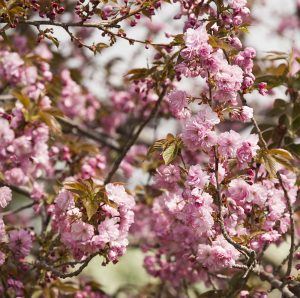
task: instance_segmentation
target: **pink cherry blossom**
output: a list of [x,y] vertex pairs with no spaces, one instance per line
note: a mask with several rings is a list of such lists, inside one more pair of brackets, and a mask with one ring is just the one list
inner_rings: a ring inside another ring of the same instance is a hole
[[11,189],[5,186],[4,186],[0,188],[0,207],[5,208],[9,203],[12,199],[12,193]]
[[206,172],[203,171],[200,165],[190,166],[187,178],[187,185],[191,186],[192,187],[204,188],[204,186],[208,183],[209,179],[209,177]]
[[32,247],[32,238],[29,232],[23,229],[19,229],[21,230],[14,230],[10,232],[9,233],[9,246],[10,248],[18,258],[23,258],[29,255],[30,251]]
[[228,131],[230,132],[225,132],[221,134],[220,135],[218,141],[218,150],[221,155],[227,157],[234,157],[238,148],[239,148],[241,140],[241,136],[236,132],[232,130]]
[[168,94],[168,100],[170,108],[171,113],[177,118],[179,119],[183,118],[187,118],[190,114],[188,107],[187,109],[188,104],[187,100],[187,96],[186,92],[178,90],[175,90]]

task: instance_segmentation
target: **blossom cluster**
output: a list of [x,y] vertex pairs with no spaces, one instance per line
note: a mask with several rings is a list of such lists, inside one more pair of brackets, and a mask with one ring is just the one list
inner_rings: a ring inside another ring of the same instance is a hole
[[[0,270],[4,270],[5,273],[5,267],[9,268],[10,267],[17,263],[22,264],[27,256],[30,254],[33,244],[33,236],[30,230],[19,228],[14,228],[7,231],[6,226],[1,216],[0,219]],[[24,285],[22,281],[17,279],[10,278],[6,276],[4,277],[7,278],[7,287],[12,289],[15,294],[23,298],[24,292]],[[7,207],[12,199],[12,192],[10,188],[4,186],[0,188],[0,211]],[[4,291],[3,287],[0,284],[0,294],[3,295]],[[26,266],[24,266],[24,270],[26,270]]]
[[112,204],[100,204],[95,207],[95,213],[92,218],[88,218],[85,209],[82,199],[75,199],[73,193],[64,189],[60,191],[52,207],[49,211],[53,215],[52,228],[59,233],[62,242],[72,252],[74,257],[79,260],[96,252],[103,251],[103,255],[110,261],[117,262],[119,257],[123,255],[126,249],[128,242],[127,238],[129,229],[133,221],[134,215],[132,210],[135,204],[134,198],[126,192],[122,185],[106,184],[105,189],[107,198]]
[[[48,124],[52,116],[47,113],[58,107],[65,115],[73,120],[84,121],[88,124],[95,120],[97,111],[100,107],[99,102],[90,94],[85,92],[71,77],[69,71],[65,69],[60,72],[60,92],[57,98],[49,98],[51,86],[58,81],[51,71],[48,61],[53,58],[52,54],[44,44],[36,48],[34,53],[30,53],[20,38],[14,42],[20,53],[6,50],[0,50],[0,77],[3,88],[12,88],[13,94],[17,100],[16,104],[10,109],[0,109],[1,116],[0,120],[1,124],[0,133],[1,137],[0,154],[1,163],[0,168],[6,183],[16,186],[29,186],[41,190],[42,185],[37,183],[38,179],[46,176],[51,177],[56,169],[56,164],[53,160],[57,157],[62,160],[68,160],[68,146],[59,144],[49,147],[50,133]],[[38,59],[34,62],[26,57],[37,55]],[[66,152],[62,155],[57,152],[60,147]],[[42,115],[38,110],[42,111]]]
[[[146,216],[137,217],[132,230],[133,235],[142,241],[141,247],[147,254],[144,260],[145,269],[152,275],[168,281],[176,288],[184,287],[183,282],[194,283],[201,281],[210,284],[213,274],[224,271],[233,273],[243,260],[239,245],[245,245],[257,253],[263,252],[264,248],[272,243],[279,245],[283,240],[282,235],[287,233],[291,224],[286,192],[292,205],[296,202],[298,188],[296,184],[297,176],[282,165],[276,164],[276,170],[280,178],[270,176],[266,165],[261,165],[260,158],[264,152],[259,143],[260,136],[256,134],[244,135],[232,129],[224,132],[217,130],[221,123],[228,115],[231,121],[248,122],[253,118],[253,109],[247,106],[242,96],[254,89],[253,60],[257,54],[253,48],[244,48],[237,36],[226,36],[221,40],[216,39],[214,33],[218,32],[218,27],[207,29],[207,23],[192,23],[190,17],[184,32],[185,47],[180,52],[181,58],[176,67],[178,79],[184,76],[190,78],[202,77],[206,83],[199,106],[195,112],[189,104],[200,99],[190,95],[185,91],[175,88],[168,95],[167,100],[171,114],[178,119],[182,119],[183,127],[180,136],[183,142],[181,160],[175,161],[168,165],[161,165],[154,176],[152,187],[162,193],[153,199],[151,210],[143,211]],[[250,13],[245,6],[247,1],[229,1],[229,10],[232,14],[230,19],[223,19],[227,28],[240,26]],[[260,83],[257,88],[261,94],[265,94],[266,83]],[[220,217],[225,229],[225,235],[220,224]],[[228,242],[228,237],[234,239],[232,243]],[[141,213],[141,208],[137,207],[137,212]]]
[[[64,69],[55,74],[51,71],[49,62],[54,57],[45,45],[41,44],[32,53],[27,47],[23,39],[15,39],[15,46],[18,50],[5,49],[0,51],[0,80],[1,88],[9,90],[12,94],[7,100],[12,103],[0,108],[0,161],[1,183],[14,187],[29,190],[31,198],[35,201],[34,212],[38,214],[44,211],[41,206],[48,204],[44,180],[52,178],[59,173],[63,176],[69,176],[71,171],[74,179],[93,179],[97,184],[102,184],[106,173],[108,151],[94,150],[91,144],[83,144],[83,149],[87,148],[88,154],[83,155],[76,165],[71,163],[77,152],[72,137],[63,140],[55,135],[51,129],[54,117],[50,112],[59,109],[59,114],[79,123],[83,123],[88,126],[90,122],[95,122],[100,105],[98,100],[73,80],[69,71]],[[133,214],[134,200],[121,185],[108,184],[105,188],[107,199],[110,205],[99,203],[96,207],[97,213],[90,222],[87,216],[86,210],[70,191],[61,190],[52,206],[48,208],[49,215],[53,214],[52,227],[54,233],[58,233],[65,246],[64,254],[66,258],[73,256],[78,260],[101,251],[107,262],[111,261],[116,262],[120,256],[124,254],[128,242],[127,238],[129,228],[133,222]],[[17,219],[8,215],[0,219],[0,264],[3,271],[12,266],[26,270],[27,255],[29,257],[36,236],[34,231],[27,228],[24,220],[24,225],[14,229],[9,228],[9,224],[14,224]],[[129,176],[132,172],[136,154],[145,154],[145,147],[132,147],[132,153],[127,156],[122,165],[123,169]],[[21,276],[16,275],[6,284],[14,294],[22,296],[25,291]],[[8,187],[3,185],[0,189],[0,206],[1,210],[7,207],[12,199],[12,190]],[[1,294],[4,289],[0,286]],[[51,258],[59,256],[55,254]],[[30,59],[35,56],[35,60]]]
[[[79,0],[68,4],[60,0],[32,1],[0,2],[2,26],[0,42],[0,247],[0,297],[64,297],[70,293],[77,297],[108,297],[100,285],[84,278],[63,280],[80,274],[94,256],[99,255],[103,264],[117,263],[127,250],[130,240],[145,253],[144,266],[148,273],[158,279],[157,285],[148,285],[135,295],[126,286],[116,292],[127,297],[153,296],[186,298],[191,291],[198,297],[197,284],[201,282],[215,290],[203,295],[210,296],[250,298],[268,296],[264,284],[257,286],[251,278],[264,280],[282,292],[282,296],[293,297],[290,290],[300,279],[292,269],[300,270],[300,263],[293,268],[293,258],[300,260],[297,243],[300,234],[299,213],[293,211],[299,202],[299,172],[296,168],[299,154],[299,54],[296,49],[291,55],[275,51],[269,55],[267,71],[263,69],[265,61],[256,66],[256,49],[243,45],[250,17],[250,9],[254,1],[241,0],[107,1]],[[117,56],[103,66],[106,74],[100,100],[83,85],[86,73],[96,73],[100,65],[92,63],[86,49],[98,53],[115,44],[118,39],[140,46],[128,64],[151,47],[152,62],[147,61],[147,67],[128,70],[120,84],[116,84],[114,66],[116,61],[123,63]],[[277,86],[283,86],[289,99],[277,99],[266,123],[267,129],[262,131],[248,102],[248,93],[270,95]],[[290,239],[290,247],[286,268],[265,265],[265,252],[270,245],[278,246]],[[169,31],[169,24],[156,23],[152,16],[169,5],[179,8],[173,20],[182,19],[175,27],[160,40],[162,29]],[[47,25],[59,28],[68,34],[75,47],[60,54],[41,40],[46,39],[58,47],[55,31]],[[141,40],[128,37],[123,21],[133,27],[139,24],[147,28],[147,35]],[[30,36],[21,26],[37,28],[39,45],[33,48]],[[280,33],[299,25],[295,18],[281,23]],[[18,37],[7,39],[14,25],[30,38]],[[100,40],[90,46],[84,43],[93,37],[92,32],[95,28],[101,32]],[[172,134],[154,141],[167,128],[172,125]],[[72,68],[76,59],[80,66]],[[25,196],[30,202],[23,206]],[[150,19],[143,23],[144,16]]]
[[[155,253],[145,257],[145,266],[148,272],[153,275],[169,281],[176,287],[181,286],[182,280],[187,280],[192,283],[200,281],[209,282],[209,274],[231,268],[239,262],[241,256],[239,251],[224,239],[216,216],[218,212],[218,206],[213,199],[217,185],[221,185],[220,195],[226,204],[221,210],[226,229],[230,237],[239,241],[245,241],[254,251],[261,252],[265,246],[274,243],[279,244],[282,239],[282,235],[288,232],[290,224],[288,209],[284,192],[281,187],[278,179],[266,180],[267,173],[263,166],[256,168],[257,174],[252,169],[257,148],[257,136],[253,135],[247,142],[241,142],[241,137],[238,133],[231,131],[227,137],[226,133],[219,134],[219,140],[213,146],[218,149],[215,153],[223,161],[218,164],[218,182],[216,175],[215,157],[211,156],[209,161],[204,166],[200,164],[190,164],[187,174],[176,164],[159,167],[154,178],[154,187],[165,191],[162,195],[154,199],[153,205],[147,222],[144,216],[138,217],[132,232],[145,240],[145,230],[137,227],[144,225],[151,229],[142,246],[145,251]],[[297,191],[295,174],[281,168],[280,173],[284,186],[289,195],[292,204],[296,201]],[[232,134],[236,134],[238,142],[234,142],[231,138]],[[231,166],[234,159],[237,166]]]
[[157,101],[157,95],[153,93],[153,80],[149,79],[144,80],[137,80],[127,86],[125,90],[111,90],[110,96],[110,100],[112,104],[106,107],[107,111],[101,119],[101,123],[105,130],[111,133],[117,132],[119,128],[123,127],[127,120],[130,113],[134,116],[141,117],[141,114],[146,117],[150,110],[149,107]]

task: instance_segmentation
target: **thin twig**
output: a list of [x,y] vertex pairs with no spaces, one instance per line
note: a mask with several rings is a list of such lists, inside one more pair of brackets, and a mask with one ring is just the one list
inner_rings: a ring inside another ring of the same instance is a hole
[[[267,281],[271,286],[273,288],[275,288],[282,292],[283,296],[283,297],[290,298],[297,298],[289,289],[284,283],[276,278],[273,274],[265,272],[261,267],[257,266],[258,267],[253,268],[252,272],[256,275],[260,277],[263,281]],[[239,266],[233,266],[238,269],[247,270],[247,266],[241,265]]]
[[90,255],[90,256],[86,258],[83,264],[76,270],[72,272],[66,273],[64,273],[58,270],[52,266],[48,264],[43,261],[36,261],[35,263],[36,267],[40,268],[45,269],[52,272],[55,276],[65,279],[66,278],[77,276],[79,274],[86,268],[89,263],[95,256],[99,254],[99,252],[97,252]]
[[[72,33],[70,36],[70,32],[68,29],[69,27],[88,28],[94,28],[104,32],[105,33],[111,36],[116,36],[114,37],[123,39],[127,40],[130,44],[138,43],[149,45],[155,47],[165,47],[169,45],[167,44],[152,43],[149,41],[138,40],[136,39],[127,37],[126,35],[123,35],[119,33],[115,33],[106,28],[112,25],[106,24],[108,25],[103,26],[103,23],[93,23],[71,22],[62,22],[47,20],[21,20],[17,23],[21,24],[34,26],[35,27],[40,31],[40,26],[42,25],[46,25],[63,28],[71,38],[77,39]],[[0,22],[0,23],[4,23],[7,24],[7,22]],[[91,47],[89,46],[85,46],[89,48]]]
[[[287,255],[286,257],[276,269],[274,269],[274,275],[276,275],[280,272],[282,268],[289,259],[289,256],[291,255]],[[299,249],[300,245],[300,244],[296,244],[298,245],[295,245],[295,250],[293,251],[297,251]]]
[[134,145],[143,129],[150,121],[155,115],[158,110],[161,103],[165,95],[167,90],[167,86],[164,86],[154,107],[149,115],[141,124],[138,129],[128,141],[125,145],[121,153],[115,161],[111,170],[108,174],[106,179],[105,180],[104,184],[105,184],[109,183],[114,175],[118,169],[121,163],[132,146],[133,145]]
[[59,116],[58,121],[76,130],[79,135],[80,133],[80,135],[91,139],[109,148],[118,152],[121,152],[121,149],[115,144],[108,140],[109,137],[103,136],[99,133],[95,133],[69,119],[60,117]]
[[[53,266],[54,267],[59,268],[57,267],[71,266],[71,267],[81,264],[85,263],[87,261],[87,257],[86,259],[79,261],[71,261],[63,263]],[[56,260],[55,262],[57,262]]]
[[[267,149],[268,147],[266,141],[265,141],[261,131],[255,118],[256,117],[252,117],[251,121],[255,128],[258,134],[260,142],[261,142],[264,149]],[[243,93],[240,92],[239,94],[243,105],[248,106],[247,102],[243,94]]]
[[2,181],[0,181],[0,187],[5,186],[9,187],[9,188],[15,192],[27,197],[30,197],[31,196],[30,191],[29,189],[21,187],[19,187],[7,184]]
[[289,253],[288,261],[288,265],[286,273],[286,276],[290,276],[292,270],[292,266],[295,248],[295,228],[293,216],[293,210],[289,196],[287,191],[283,183],[281,175],[278,171],[277,173],[277,177],[279,181],[281,187],[284,193],[288,209],[290,221],[291,239],[291,243]]
[[5,212],[1,213],[0,214],[1,217],[9,215],[18,213],[24,210],[32,207],[38,203],[38,202],[35,201],[31,203],[20,207],[14,210],[9,210]]
[[285,286],[283,286],[283,282],[275,278],[275,276],[270,273],[266,273],[265,271],[255,270],[254,269],[254,273],[260,277],[263,280],[267,281],[272,287],[277,289],[281,291],[284,297],[289,298],[297,298],[288,288],[285,284]]

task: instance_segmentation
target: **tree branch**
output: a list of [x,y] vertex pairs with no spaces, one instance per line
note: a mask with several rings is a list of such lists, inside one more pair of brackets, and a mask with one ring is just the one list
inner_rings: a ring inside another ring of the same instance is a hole
[[290,276],[292,270],[292,266],[295,248],[295,229],[293,215],[293,210],[289,196],[287,191],[283,183],[281,175],[278,171],[277,173],[277,177],[279,181],[281,187],[284,193],[284,194],[287,204],[289,214],[290,222],[291,238],[291,242],[289,254],[288,259],[288,265],[286,273],[286,276]]
[[[281,175],[278,171],[277,173],[277,177],[279,181],[281,187],[284,193],[284,194],[287,204],[289,215],[290,220],[291,238],[291,242],[289,255],[288,262],[288,267],[286,272],[286,276],[290,276],[292,268],[293,256],[295,249],[295,230],[293,216],[293,210],[289,196],[287,191],[284,186],[281,176]],[[264,149],[268,149],[268,146],[256,121],[254,117],[253,116],[252,121],[252,122],[254,126],[258,133],[260,141],[261,142]],[[247,102],[242,93],[240,93],[241,99],[243,104],[248,106]]]
[[[266,149],[268,148],[266,141],[265,141],[261,131],[256,120],[254,116],[253,116],[251,120],[251,121],[255,128],[259,136],[259,139],[262,144],[263,148]],[[243,105],[248,106],[247,102],[243,94],[243,93],[240,92],[239,94]]]
[[77,124],[73,121],[69,119],[60,117],[59,116],[58,121],[76,130],[79,135],[89,138],[109,148],[118,152],[121,152],[121,149],[115,144],[114,144],[110,141],[108,141],[108,137],[104,136],[100,136],[102,135],[99,133],[95,133],[82,126],[79,124]]
[[83,264],[76,270],[72,272],[66,273],[64,273],[58,270],[52,266],[48,264],[43,261],[37,261],[33,264],[37,266],[36,267],[40,268],[45,269],[52,272],[55,276],[65,279],[66,278],[77,276],[79,274],[86,268],[89,263],[95,256],[99,254],[99,252],[97,252],[92,254],[84,260]]
[[[115,33],[108,29],[106,28],[113,26],[108,23],[106,24],[108,25],[103,25],[103,21],[102,23],[93,23],[71,22],[62,22],[47,20],[21,20],[17,23],[21,24],[34,26],[35,27],[40,31],[40,26],[45,25],[46,25],[63,28],[70,37],[74,39],[78,39],[71,33],[70,35],[69,27],[88,28],[94,28],[99,30],[111,36],[127,40],[130,44],[139,43],[147,45],[150,45],[154,47],[165,47],[169,45],[167,44],[152,43],[146,40],[146,41],[139,40],[132,38],[130,38],[125,35],[119,34],[120,33]],[[0,23],[4,24],[7,24],[7,22],[1,22]],[[91,49],[90,45],[85,47]]]
[[283,286],[283,282],[275,278],[275,276],[269,273],[264,272],[266,271],[261,271],[258,269],[254,270],[254,273],[260,277],[263,280],[267,281],[272,287],[277,289],[281,291],[284,297],[289,298],[297,298],[288,288],[287,286]]
[[5,186],[9,187],[9,188],[15,192],[16,192],[22,195],[30,198],[31,194],[30,195],[30,190],[26,188],[20,187],[15,186],[7,184],[2,181],[0,181],[0,187]]
[[20,207],[14,210],[9,210],[5,212],[1,213],[0,214],[2,217],[5,216],[18,213],[24,210],[32,207],[38,203],[39,202],[34,201],[34,202],[28,204]]
[[216,148],[214,148],[215,158],[215,177],[216,181],[217,199],[217,205],[219,209],[219,221],[221,230],[223,235],[226,240],[238,250],[242,252],[248,256],[251,261],[251,265],[255,260],[255,258],[256,254],[254,250],[250,249],[247,247],[235,242],[235,241],[231,239],[231,238],[227,232],[225,227],[223,214],[222,211],[221,192],[219,183],[218,174],[219,161],[217,152]]
[[224,237],[224,238],[238,250],[245,253],[249,256],[252,254],[252,250],[240,244],[233,241],[227,232],[225,227],[223,214],[222,211],[221,192],[219,183],[218,178],[218,166],[219,162],[216,150],[216,147],[215,150],[215,177],[216,181],[217,197],[217,205],[219,209],[219,221],[221,230]]
[[111,170],[108,174],[106,179],[105,180],[104,184],[105,184],[109,183],[114,175],[118,169],[121,163],[130,149],[134,144],[137,140],[140,134],[144,128],[156,114],[163,99],[165,95],[167,90],[167,86],[164,86],[154,107],[149,115],[141,124],[138,129],[128,141],[125,145],[121,153],[117,159],[115,161]]

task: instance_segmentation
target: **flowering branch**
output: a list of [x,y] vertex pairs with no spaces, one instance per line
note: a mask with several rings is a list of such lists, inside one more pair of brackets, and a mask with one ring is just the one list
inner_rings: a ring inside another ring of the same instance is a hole
[[[60,121],[59,122],[69,127],[73,130],[72,132],[93,140],[109,148],[118,152],[120,152],[120,150],[117,145],[110,141],[109,140],[109,136],[103,134],[103,135],[99,132],[96,133],[86,128],[72,120],[65,117],[58,117],[56,118]],[[13,95],[7,94],[3,94],[5,95],[0,95],[0,101],[9,101],[16,100],[16,99]]]
[[251,249],[232,240],[228,233],[227,232],[224,223],[224,219],[222,211],[221,190],[220,191],[219,179],[218,174],[219,176],[219,169],[218,171],[219,163],[218,155],[215,147],[214,149],[215,165],[215,178],[216,182],[217,198],[217,205],[219,209],[219,221],[221,230],[223,235],[226,240],[238,250],[242,252],[248,256],[249,258],[249,268],[252,268],[253,264],[255,263],[256,253]]
[[277,177],[279,181],[281,187],[284,193],[284,197],[285,196],[288,208],[289,216],[290,220],[291,240],[289,255],[288,260],[288,265],[286,273],[286,276],[290,276],[292,270],[292,266],[295,249],[295,229],[293,215],[293,210],[289,196],[287,191],[283,183],[280,173],[277,173]]
[[72,22],[60,22],[48,20],[20,20],[19,23],[25,25],[30,25],[36,27],[41,34],[42,32],[39,26],[46,25],[63,28],[71,38],[71,40],[77,41],[80,45],[85,47],[93,51],[97,50],[93,46],[89,46],[85,45],[81,42],[79,38],[75,37],[74,34],[69,31],[69,27],[90,28],[94,28],[99,30],[110,36],[112,36],[126,40],[131,44],[138,43],[148,45],[155,47],[165,47],[169,44],[155,43],[151,43],[149,40],[145,41],[127,37],[127,36],[121,33],[115,33],[106,28],[117,25],[107,25],[105,26],[101,23],[94,23]]
[[[293,215],[293,210],[289,196],[287,191],[285,187],[284,186],[281,175],[278,171],[276,174],[280,184],[280,186],[283,190],[287,205],[289,214],[291,231],[291,241],[289,254],[288,261],[288,265],[286,273],[286,276],[289,276],[291,274],[293,258],[294,257],[295,245],[295,231]],[[252,122],[255,128],[259,135],[259,137],[264,149],[267,150],[268,147],[266,142],[258,125],[254,116],[253,115]],[[247,105],[247,101],[241,93],[241,98],[244,105]]]
[[[147,297],[153,295],[153,287],[158,294],[175,297],[196,292],[196,282],[212,284],[213,291],[205,292],[204,296],[249,298],[268,295],[258,283],[252,284],[251,277],[270,283],[270,291],[277,288],[283,297],[296,298],[300,275],[292,274],[293,258],[300,260],[295,243],[298,222],[294,220],[293,202],[297,199],[299,172],[293,170],[293,156],[300,156],[297,140],[300,136],[299,101],[299,56],[274,51],[264,71],[264,60],[256,67],[256,49],[243,46],[243,36],[251,19],[250,10],[255,1],[231,0],[170,1],[165,0],[109,1],[81,0],[69,4],[60,0],[43,1],[0,1],[0,50],[0,187],[0,209],[8,208],[0,216],[0,296],[6,294],[20,297],[64,295],[65,286],[77,295],[88,297],[103,293],[103,289],[83,278],[62,280],[82,273],[94,256],[104,257],[102,265],[118,262],[128,248],[137,246],[145,252],[144,265],[148,273],[160,279],[160,283],[140,290]],[[254,90],[264,95],[277,86],[286,86],[291,101],[276,99],[269,117],[262,120],[267,129],[263,131],[245,97]],[[122,58],[109,56],[113,51],[106,51],[102,63],[93,66],[93,56],[79,48],[87,48],[96,54],[116,44],[119,39],[128,41],[130,45],[139,43],[138,50]],[[103,67],[103,85],[109,96],[101,102],[80,83],[89,72]],[[268,262],[266,251],[270,244],[287,241],[291,239],[288,253],[277,272],[261,265],[275,266],[277,262]],[[42,41],[46,38],[59,48],[55,28],[64,31],[71,41],[71,49],[61,53]],[[151,16],[175,3],[179,10],[172,16],[173,8],[166,15],[175,25],[166,27]],[[7,216],[29,208],[42,220],[41,229],[34,229],[33,216],[12,220]],[[30,203],[12,210],[8,206],[12,200],[12,190],[32,198]],[[125,185],[141,168],[149,180],[138,184],[130,194]],[[165,121],[175,130],[155,142],[149,149],[147,137],[161,134],[160,126]],[[153,48],[140,68],[131,69],[143,52],[148,46]],[[97,31],[99,39],[109,41],[85,44]],[[241,131],[253,125],[254,132],[247,136]],[[147,29],[145,37],[137,38],[132,34]],[[115,68],[119,60],[126,69],[124,73]],[[135,289],[120,289],[120,294],[135,292],[140,291]],[[131,31],[126,30],[138,24],[140,28]],[[21,31],[25,38],[13,35]],[[38,45],[33,40],[36,29]],[[278,271],[286,264],[286,272]],[[277,163],[283,167],[277,172]],[[257,69],[261,75],[255,78]],[[294,268],[300,271],[300,263]]]

